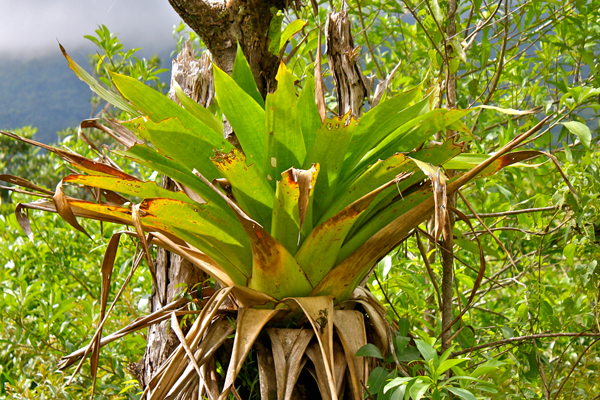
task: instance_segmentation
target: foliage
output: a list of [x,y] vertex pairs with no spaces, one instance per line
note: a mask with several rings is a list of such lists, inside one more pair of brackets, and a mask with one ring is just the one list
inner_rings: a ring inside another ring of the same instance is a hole
[[[57,215],[36,212],[33,221],[36,234],[35,240],[30,241],[23,235],[15,217],[13,204],[3,204],[0,217],[0,282],[2,289],[0,300],[0,340],[3,344],[0,351],[0,398],[22,399],[61,398],[67,399],[89,397],[92,382],[88,373],[81,374],[67,387],[68,375],[57,370],[58,359],[84,344],[93,332],[100,307],[98,303],[100,282],[98,270],[103,258],[104,241],[119,227],[111,224],[104,224],[102,228],[97,222],[83,223],[90,232],[94,232],[93,241],[75,233],[66,222]],[[131,378],[126,369],[128,362],[143,354],[145,340],[142,335],[130,335],[114,345],[107,346],[100,359],[99,390],[103,395],[99,398],[137,398],[136,391],[128,382]],[[128,323],[131,318],[147,312],[145,299],[152,283],[143,269],[136,274],[108,324],[107,329],[113,331]],[[40,154],[29,147],[21,153],[11,153],[24,159],[22,163],[14,158],[5,172],[26,175],[31,168],[36,168],[41,177],[48,177],[48,187],[54,187],[53,177],[56,172],[65,169],[64,163],[46,153]],[[134,245],[131,241],[120,249],[113,285],[120,286],[131,265]],[[87,149],[71,135],[65,135],[61,143],[85,154]],[[31,198],[14,192],[10,197],[13,202],[26,201]]]
[[[164,91],[167,85],[161,81],[159,74],[169,71],[166,69],[160,69],[161,61],[155,54],[150,60],[144,58],[138,59],[134,54],[140,50],[140,48],[136,48],[125,51],[123,45],[115,34],[110,32],[108,28],[104,25],[100,25],[95,31],[96,36],[90,35],[83,36],[96,45],[101,52],[89,56],[89,63],[93,72],[102,83],[111,88],[109,73],[118,73],[125,74],[146,83],[150,86],[160,91]],[[91,100],[94,105],[101,101],[100,97],[96,97]]]
[[[443,351],[438,338],[441,332],[439,280],[443,269],[440,247],[427,238],[427,225],[419,225],[420,237],[413,234],[378,263],[367,285],[380,301],[387,304],[387,317],[401,333],[394,336],[395,357],[367,348],[358,354],[381,359],[381,367],[374,368],[368,383],[371,396],[380,399],[449,396],[449,391],[460,398],[587,398],[597,393],[598,350],[593,335],[598,335],[599,272],[598,263],[599,210],[597,120],[598,78],[596,61],[600,48],[600,14],[593,2],[463,2],[454,17],[457,35],[444,47],[450,2],[432,1],[419,4],[391,2],[357,1],[348,7],[359,47],[355,52],[365,71],[382,78],[402,61],[381,102],[381,110],[415,88],[433,96],[432,109],[443,103],[448,74],[457,74],[457,107],[463,109],[486,103],[505,108],[535,110],[534,114],[502,114],[492,109],[478,108],[464,121],[473,134],[469,144],[471,153],[491,154],[537,123],[543,113],[552,115],[547,128],[525,145],[530,150],[543,150],[555,156],[571,186],[560,176],[554,164],[539,157],[534,164],[520,164],[464,188],[456,208],[468,215],[474,228],[459,219],[454,228],[454,316],[468,308],[453,328],[451,349]],[[282,157],[295,161],[272,166],[269,152],[276,144],[243,133],[256,131],[265,132],[262,99],[252,104],[252,85],[248,81],[235,83],[217,71],[217,86],[241,100],[229,105],[224,97],[218,99],[222,111],[229,116],[244,149],[256,164],[240,162],[240,155],[205,127],[220,127],[220,122],[191,105],[185,107],[202,123],[192,120],[210,140],[203,165],[208,169],[231,162],[229,195],[291,253],[309,237],[310,229],[334,214],[313,194],[313,217],[301,227],[299,210],[294,210],[289,226],[278,227],[273,221],[289,212],[288,202],[267,204],[261,190],[274,192],[271,197],[279,201],[274,178],[269,185],[241,189],[246,178],[236,180],[240,165],[246,168],[241,176],[268,172],[272,179],[291,166],[311,171],[301,148],[309,155],[313,138],[303,130],[317,119],[296,117],[302,140],[284,142]],[[317,25],[326,19],[327,7],[321,7],[316,17],[308,6],[293,15],[282,15],[282,24],[287,27],[297,18],[308,22],[297,36],[292,36],[283,57],[288,68],[280,76],[306,88],[295,101],[295,85],[275,92],[267,103],[285,100],[300,104],[304,92],[312,95],[312,72],[317,41]],[[106,71],[130,74],[143,81],[144,74],[124,67],[110,69],[97,58],[95,62],[106,88],[119,90],[146,114],[156,110],[135,96],[135,90],[152,95],[135,83]],[[192,165],[181,159],[187,173],[178,177],[186,185],[223,206],[215,213],[236,225],[238,217],[190,172]],[[136,120],[128,128],[148,140],[170,157],[174,154],[157,142],[167,123],[159,117],[138,126]],[[396,149],[382,147],[364,164],[343,163],[341,167],[364,167],[380,158],[389,160]],[[116,40],[100,28],[96,39],[105,49],[102,58],[108,61]],[[346,171],[319,195],[338,197]],[[373,126],[381,125],[387,115],[374,107],[360,122],[373,118]],[[475,156],[462,155],[453,167],[473,168]],[[479,246],[485,253],[485,278],[476,286],[480,260]],[[377,210],[367,209],[356,223],[364,228]],[[352,227],[342,241],[344,248],[362,231]],[[221,160],[206,161],[213,148],[226,149]],[[183,132],[187,116],[179,115],[181,126],[172,121],[168,128]],[[439,371],[444,362],[454,363],[451,376]],[[231,246],[228,251],[249,259],[251,255]],[[150,167],[164,173],[168,165],[154,162]],[[183,24],[176,28],[179,44],[185,36]],[[267,128],[280,126],[274,112]],[[232,230],[221,238],[230,241],[238,233]],[[336,99],[328,96],[327,106],[335,110]],[[194,164],[210,181],[213,177],[200,168],[194,158]],[[14,316],[19,310],[6,307],[6,314]],[[419,243],[430,241],[424,255]],[[430,272],[424,265],[423,256],[430,259]],[[500,392],[485,391],[493,383]],[[140,153],[127,155],[143,162]],[[246,241],[244,230],[235,240]],[[325,173],[322,164],[316,184]],[[98,228],[83,224],[89,233]],[[287,295],[270,291],[277,299]],[[193,243],[204,250],[200,238]]]

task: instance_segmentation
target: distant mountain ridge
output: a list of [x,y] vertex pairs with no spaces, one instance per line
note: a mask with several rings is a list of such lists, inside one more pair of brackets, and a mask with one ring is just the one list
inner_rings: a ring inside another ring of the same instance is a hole
[[[45,143],[52,143],[56,141],[57,137],[56,133],[67,128],[77,126],[82,120],[90,117],[91,107],[90,100],[92,93],[87,85],[78,79],[74,73],[70,70],[65,59],[57,48],[56,54],[28,60],[8,59],[0,59],[0,129],[11,130],[24,126],[32,125],[37,128],[36,140]],[[93,48],[69,51],[69,55],[79,64],[89,70],[87,56]],[[159,54],[163,66],[170,69],[169,49],[163,54]],[[152,55],[139,54],[148,57]],[[169,79],[166,75],[163,80]]]

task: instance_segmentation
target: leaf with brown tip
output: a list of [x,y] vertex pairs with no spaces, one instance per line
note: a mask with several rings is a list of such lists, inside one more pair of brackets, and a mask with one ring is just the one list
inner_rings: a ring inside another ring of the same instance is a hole
[[47,150],[53,153],[76,168],[89,173],[96,173],[130,179],[138,180],[138,179],[114,167],[101,162],[88,159],[78,154],[60,149],[26,138],[21,137],[10,132],[0,131],[0,133],[15,139]]
[[302,231],[307,214],[310,224],[304,232],[306,236],[312,229],[312,196],[316,179],[319,171],[318,164],[312,167],[308,170],[302,170],[294,168],[290,168],[281,174],[281,180],[277,182],[274,205],[271,210],[273,214],[271,228],[271,235],[285,247],[291,254],[295,254],[300,243]]
[[78,222],[70,207],[67,199],[62,188],[63,181],[61,180],[57,185],[55,193],[53,197],[54,204],[56,208],[57,213],[66,221],[72,226],[79,231],[85,234],[88,238],[92,239],[91,237],[85,230]]

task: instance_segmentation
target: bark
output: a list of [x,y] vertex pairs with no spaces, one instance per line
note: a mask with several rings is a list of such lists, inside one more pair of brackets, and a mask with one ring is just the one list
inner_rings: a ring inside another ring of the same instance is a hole
[[[452,335],[452,330],[447,328],[452,322],[454,318],[452,309],[454,260],[453,247],[453,231],[455,218],[453,213],[447,212],[447,222],[443,232],[444,239],[442,245],[442,331],[447,330],[442,336],[442,352],[451,346],[450,339]],[[456,94],[456,74],[448,73],[447,79],[446,108],[455,108],[457,99]],[[452,38],[456,33],[455,15],[457,10],[457,0],[449,0],[448,5],[448,24],[446,30],[446,38]],[[447,209],[455,208],[456,203],[456,194],[453,193],[447,197]],[[452,57],[453,50],[451,45],[447,45],[447,54]],[[448,139],[454,136],[454,132],[448,129],[446,137]],[[452,178],[452,173],[448,170],[448,178]],[[447,60],[448,70],[449,73],[450,60]]]
[[[154,288],[151,300],[151,312],[163,307],[156,292],[160,290],[167,303],[172,301],[185,287],[177,286],[185,282],[190,289],[198,283],[202,284],[207,277],[203,272],[188,261],[163,249],[157,249],[156,269],[158,288]],[[145,387],[149,382],[155,372],[179,344],[177,337],[170,327],[169,320],[163,323],[153,325],[148,328],[146,352],[142,360],[143,364],[142,386]]]
[[[155,265],[156,275],[156,283],[150,301],[150,311],[153,312],[173,300],[187,286],[188,290],[205,282],[209,277],[205,273],[188,261],[163,249],[158,249]],[[206,54],[199,60],[194,58],[190,43],[186,43],[181,52],[173,62],[171,88],[168,97],[179,103],[174,91],[173,82],[177,82],[185,93],[200,104],[206,106],[213,102],[214,94],[214,88],[212,70],[209,58]],[[178,338],[170,328],[170,322],[159,323],[148,327],[146,352],[143,358],[138,363],[129,365],[129,369],[144,388],[148,385],[152,377],[179,344]],[[177,190],[186,189],[164,176],[162,186],[171,190]],[[192,392],[189,398],[193,398],[196,392]],[[164,299],[165,304],[161,304],[160,298]]]
[[364,76],[358,62],[358,48],[355,48],[351,32],[351,26],[345,1],[340,12],[333,12],[328,16],[327,29],[327,49],[326,51],[336,88],[338,104],[338,113],[340,116],[352,111],[352,115],[356,118],[360,117],[365,98],[369,96],[372,89],[372,80]]
[[264,97],[275,88],[275,75],[277,70],[279,58],[270,53],[268,35],[270,23],[274,12],[285,8],[285,0],[169,0],[169,2],[186,24],[198,34],[213,56],[213,60],[218,67],[231,74],[237,49],[238,40],[248,61],[259,90]]
[[175,93],[174,82],[176,82],[190,98],[205,107],[209,107],[213,102],[215,96],[214,83],[211,60],[208,53],[203,54],[200,60],[194,57],[192,45],[190,41],[184,44],[183,50],[177,56],[173,63],[172,70],[171,87],[168,95],[170,99],[181,105],[181,104]]

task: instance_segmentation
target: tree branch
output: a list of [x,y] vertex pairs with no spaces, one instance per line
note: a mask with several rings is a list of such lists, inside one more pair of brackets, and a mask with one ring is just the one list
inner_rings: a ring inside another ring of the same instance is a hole
[[600,337],[600,333],[548,333],[544,334],[538,334],[516,337],[515,337],[494,342],[490,342],[475,346],[468,349],[452,353],[450,357],[454,358],[468,353],[486,348],[500,346],[516,342],[524,341],[541,338],[566,337]]

